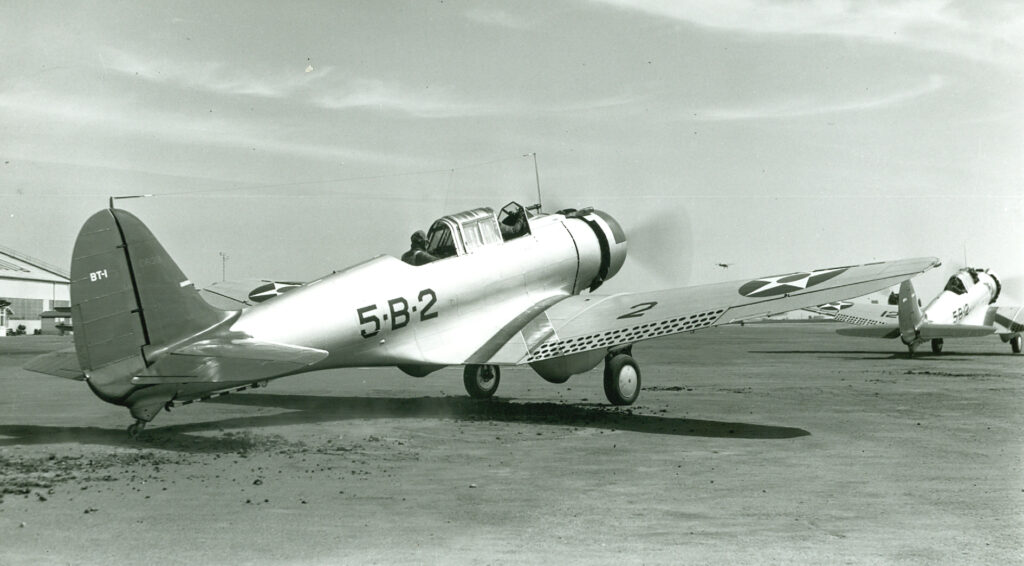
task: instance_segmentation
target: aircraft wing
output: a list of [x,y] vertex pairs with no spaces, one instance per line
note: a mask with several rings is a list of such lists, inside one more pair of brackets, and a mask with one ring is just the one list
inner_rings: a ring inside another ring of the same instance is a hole
[[[997,329],[993,326],[958,324],[935,324],[926,322],[917,329],[917,339],[924,340],[947,338],[964,338],[984,336],[992,334]],[[837,334],[848,336],[874,338],[900,338],[900,330],[898,324],[886,324],[884,325],[859,326],[836,329]]]
[[986,324],[994,324],[997,328],[998,334],[1008,334],[1024,332],[1024,307],[1008,306],[994,306],[990,308],[986,318]]
[[898,307],[894,305],[864,303],[856,301],[847,301],[843,300],[805,308],[804,310],[829,317],[838,322],[860,326],[893,325],[898,319]]
[[746,320],[860,296],[889,287],[941,264],[937,258],[915,258],[784,274],[732,282],[608,296],[588,295],[573,296],[555,304],[523,327],[522,331],[492,357],[489,363],[528,363],[641,341],[652,338]]

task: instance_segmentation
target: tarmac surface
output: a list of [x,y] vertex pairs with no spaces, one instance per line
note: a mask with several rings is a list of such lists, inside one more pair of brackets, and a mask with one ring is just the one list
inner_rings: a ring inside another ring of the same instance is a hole
[[947,340],[942,356],[924,352],[910,360],[899,342],[835,336],[835,325],[790,323],[726,327],[643,342],[633,349],[643,372],[643,392],[633,408],[609,408],[604,398],[599,369],[554,386],[524,368],[504,368],[497,399],[481,403],[466,398],[459,367],[416,380],[392,369],[350,369],[289,377],[262,388],[160,414],[138,440],[128,439],[128,411],[96,399],[83,383],[30,373],[19,368],[35,354],[69,345],[69,338],[0,337],[0,564],[335,564],[340,563],[585,564],[1024,564],[1024,358],[996,339]]

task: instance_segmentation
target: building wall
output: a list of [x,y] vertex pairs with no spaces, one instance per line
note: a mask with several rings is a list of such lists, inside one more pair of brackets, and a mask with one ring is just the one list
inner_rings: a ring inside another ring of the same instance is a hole
[[0,297],[12,303],[10,308],[14,315],[0,317],[0,337],[6,334],[5,328],[13,329],[22,324],[26,326],[26,332],[31,335],[34,330],[41,328],[40,313],[57,308],[58,306],[70,306],[69,283],[62,283],[22,280],[7,278],[0,278]]

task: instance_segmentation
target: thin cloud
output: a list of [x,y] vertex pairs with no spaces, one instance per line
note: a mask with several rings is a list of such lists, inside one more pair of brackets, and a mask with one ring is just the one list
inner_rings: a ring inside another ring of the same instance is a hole
[[497,8],[475,7],[466,12],[466,17],[474,21],[488,25],[506,28],[507,29],[520,30],[529,28],[527,21],[523,18],[509,13]]
[[954,5],[946,0],[910,0],[872,3],[853,0],[815,0],[803,2],[775,2],[763,0],[721,0],[714,2],[695,0],[591,0],[622,10],[637,12],[709,28],[753,33],[857,37],[875,41],[903,44],[916,48],[943,52],[972,59],[1020,65],[1024,52],[1024,38],[1019,31],[1024,28],[1024,12],[1014,3],[980,3],[976,5]]
[[101,55],[105,69],[150,82],[225,95],[238,95],[277,99],[292,96],[328,76],[333,70],[329,67],[317,68],[315,72],[305,72],[306,61],[297,62],[293,71],[286,73],[261,72],[257,74],[249,70],[237,69],[220,62],[200,62],[170,59],[147,59],[122,50],[108,49]]
[[687,118],[700,121],[719,121],[773,119],[783,119],[817,115],[874,110],[894,106],[937,91],[945,86],[946,81],[943,77],[935,75],[928,78],[925,83],[905,90],[885,93],[873,97],[838,101],[826,101],[807,97],[803,97],[745,107],[732,107],[710,108],[692,111]]
[[315,72],[307,73],[303,70],[285,74],[271,72],[258,76],[250,70],[238,70],[220,62],[196,62],[164,58],[151,60],[121,50],[107,49],[101,58],[104,68],[124,76],[156,84],[224,96],[248,96],[269,99],[283,99],[329,110],[369,110],[396,113],[418,118],[437,119],[500,115],[577,112],[628,105],[637,99],[631,95],[614,95],[597,99],[562,103],[548,100],[543,102],[491,99],[473,100],[456,92],[453,88],[438,85],[414,87],[397,82],[378,79],[342,77],[331,67],[318,67]]
[[20,89],[0,93],[0,109],[9,110],[12,116],[40,119],[63,125],[68,124],[93,128],[141,138],[200,147],[207,146],[256,150],[316,159],[349,160],[364,162],[394,162],[393,156],[334,145],[297,141],[265,135],[244,124],[212,118],[199,119],[166,112],[142,109],[126,101],[90,99],[35,89]]
[[318,107],[335,110],[369,108],[397,112],[424,118],[441,118],[482,115],[503,113],[509,110],[508,106],[503,104],[485,104],[464,100],[453,94],[449,89],[424,87],[414,90],[400,85],[379,80],[360,79],[350,81],[347,85],[337,88],[335,92],[318,96],[313,101]]

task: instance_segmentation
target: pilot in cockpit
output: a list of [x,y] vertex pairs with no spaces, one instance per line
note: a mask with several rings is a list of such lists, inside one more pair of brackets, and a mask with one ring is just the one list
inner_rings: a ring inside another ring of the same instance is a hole
[[525,209],[517,203],[513,202],[505,206],[502,210],[499,216],[499,226],[503,241],[507,241],[530,233]]
[[436,260],[437,258],[426,250],[427,242],[425,233],[421,230],[417,230],[411,236],[411,245],[410,249],[402,255],[401,260],[411,265],[417,266],[426,264]]

